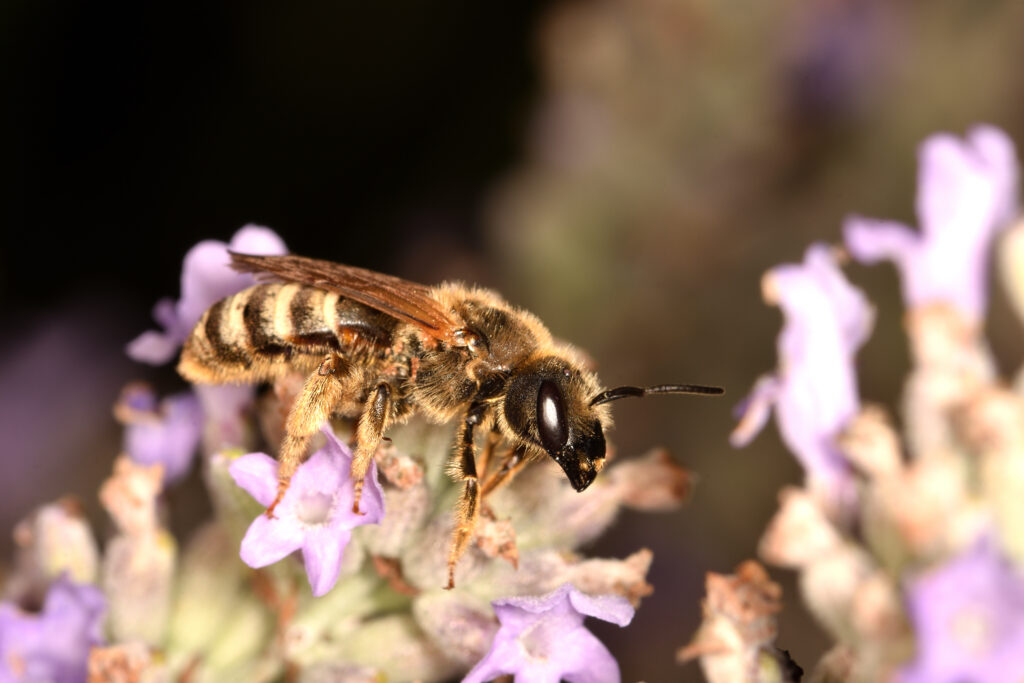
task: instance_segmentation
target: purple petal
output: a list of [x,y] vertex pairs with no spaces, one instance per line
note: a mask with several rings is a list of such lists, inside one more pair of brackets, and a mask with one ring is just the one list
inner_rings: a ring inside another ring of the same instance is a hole
[[266,454],[262,453],[250,453],[237,458],[229,465],[229,472],[237,485],[247,492],[258,502],[265,507],[269,507],[276,496],[278,480],[278,462]]
[[516,681],[540,681],[556,683],[562,679],[577,683],[613,683],[620,680],[619,668],[611,654],[581,623],[585,614],[621,625],[630,623],[634,611],[629,602],[620,596],[588,596],[567,583],[552,592],[542,596],[519,596],[496,601],[492,604],[501,624],[488,653],[463,680],[470,683],[489,680],[501,674],[515,674]]
[[325,491],[336,491],[338,498],[337,507],[338,515],[344,519],[346,528],[352,528],[366,524],[379,523],[384,515],[384,495],[379,480],[375,461],[371,460],[370,466],[365,477],[360,506],[360,515],[351,512],[354,489],[350,482],[352,454],[350,449],[336,437],[328,424],[322,430],[326,440],[325,447],[319,451],[321,457],[313,467],[303,466],[308,469],[303,475],[303,486]]
[[50,587],[41,614],[25,614],[8,604],[0,604],[0,680],[23,681],[52,681],[56,683],[74,683],[86,680],[88,658],[91,647],[103,644],[101,632],[106,602],[101,592],[93,586],[74,583],[62,577]]
[[331,450],[329,446],[314,452],[299,468],[292,477],[291,488],[300,491],[319,491],[333,494],[340,491],[348,479],[346,475],[350,468],[350,459],[347,461]]
[[[379,521],[383,515],[383,493],[376,479],[376,469],[372,465],[367,476],[362,508],[368,514],[358,515],[352,512],[353,487],[350,477],[351,455],[329,428],[325,427],[326,446],[317,451],[295,471],[288,489],[275,510],[275,520],[261,514],[251,525],[242,544],[242,559],[251,566],[258,567],[276,562],[297,548],[302,548],[308,577],[315,596],[323,595],[333,587],[337,580],[345,548],[351,536],[349,530],[358,526]],[[277,479],[277,463],[264,454],[250,454],[233,461],[229,471],[238,485],[248,491],[262,504],[269,505],[276,495]]]
[[[502,675],[516,672],[521,668],[522,656],[520,649],[514,639],[499,631],[496,635],[491,648],[487,655],[470,670],[461,683],[483,683],[493,680]],[[557,683],[558,679],[556,677],[553,682]]]
[[995,219],[997,223],[1005,223],[1015,219],[1019,206],[1019,164],[1013,142],[1003,131],[993,126],[981,125],[971,129],[968,134],[968,140],[984,166],[988,169],[991,178],[996,186],[997,202]]
[[868,340],[874,324],[874,310],[861,290],[853,286],[837,266],[834,249],[816,243],[808,249],[803,264],[827,298],[839,324],[842,337],[850,348],[858,349]]
[[994,235],[1017,213],[1019,172],[1013,144],[1005,134],[991,126],[972,128],[965,142],[948,134],[930,136],[920,146],[917,209],[921,230],[918,234],[896,223],[857,218],[848,220],[844,230],[846,244],[856,259],[869,263],[885,258],[893,260],[899,269],[905,302],[910,308],[939,302],[952,305],[971,321],[981,320],[987,301],[986,278],[989,252]]
[[181,295],[177,303],[167,299],[159,301],[154,311],[154,317],[164,329],[163,333],[152,331],[143,333],[128,345],[128,353],[134,360],[155,364],[161,364],[171,360],[182,343],[206,310],[219,300],[257,283],[253,275],[238,273],[231,269],[228,249],[245,253],[264,254],[284,254],[287,250],[282,240],[268,228],[248,224],[235,233],[230,245],[214,240],[206,240],[195,245],[185,256],[181,277]]
[[843,229],[844,242],[854,259],[865,264],[871,264],[886,260],[902,263],[909,259],[912,253],[919,248],[920,234],[908,227],[898,222],[873,219],[850,215],[844,222]]
[[301,547],[304,540],[303,531],[293,519],[281,516],[271,519],[261,513],[250,525],[241,543],[240,557],[249,567],[260,568],[272,564],[282,559]]
[[257,255],[279,255],[287,253],[287,248],[284,242],[274,231],[267,227],[254,224],[247,224],[241,228],[234,234],[229,245],[230,250],[239,253]]
[[167,398],[161,404],[161,411],[151,420],[141,420],[127,425],[124,434],[124,449],[134,461],[143,464],[163,464],[166,483],[175,483],[187,474],[197,450],[202,432],[203,416],[197,398],[189,391]]
[[302,548],[305,567],[314,597],[319,597],[330,591],[337,582],[345,549],[351,537],[351,532],[333,527],[322,527],[307,534]]
[[835,444],[837,434],[860,408],[853,358],[872,327],[873,311],[862,294],[846,281],[829,251],[813,245],[807,252],[804,263],[773,268],[766,278],[766,290],[783,311],[785,322],[778,339],[779,370],[776,379],[762,379],[755,387],[748,410],[733,436],[733,443],[745,443],[764,422],[769,402],[774,400],[778,425],[784,441],[802,463],[808,474],[829,484],[837,484],[848,476],[849,469]]
[[256,282],[251,274],[237,273],[230,268],[230,258],[226,243],[214,240],[207,240],[199,243],[190,249],[185,258],[181,282],[181,297],[178,303],[177,310],[179,326],[191,330],[206,310],[219,300],[245,289]]
[[76,584],[63,576],[52,584],[45,600],[44,611],[47,617],[65,625],[70,625],[72,621],[78,624],[85,640],[93,645],[103,642],[103,620],[107,605],[106,599],[100,590],[88,584]]
[[762,431],[770,415],[772,407],[778,399],[780,391],[780,383],[774,375],[764,375],[758,379],[748,396],[736,407],[735,416],[740,420],[730,435],[730,444],[737,448],[745,446]]
[[569,599],[573,607],[582,614],[615,624],[621,627],[627,626],[633,619],[635,610],[627,599],[618,595],[608,595],[592,596],[581,592],[574,588],[569,592]]
[[929,238],[938,237],[948,230],[955,231],[966,221],[973,223],[986,211],[992,192],[980,173],[983,169],[973,158],[971,150],[950,134],[937,134],[926,139],[920,146],[917,201],[917,211],[922,230]]
[[549,618],[566,618],[573,627],[583,623],[583,616],[576,611],[569,599],[569,592],[574,589],[571,584],[567,583],[548,594],[537,596],[516,596],[494,601],[492,605],[496,615],[504,628],[517,632],[536,622],[539,614]]
[[989,539],[983,539],[972,548],[935,570],[910,581],[908,585],[909,611],[918,641],[916,660],[903,671],[903,680],[912,681],[942,680],[1017,680],[1024,676],[1024,581]]
[[170,335],[153,330],[149,330],[141,334],[129,343],[126,348],[127,355],[135,361],[152,365],[161,365],[171,360],[175,355],[183,340],[172,337]]
[[[359,507],[360,512],[356,526],[379,523],[384,517],[385,511],[384,494],[379,480],[376,462],[371,460],[369,468],[363,480],[364,484]],[[349,492],[352,489],[344,489]]]
[[256,279],[252,274],[235,272],[230,266],[230,256],[227,250],[255,254],[284,254],[287,250],[282,240],[268,228],[248,224],[235,233],[229,245],[215,240],[203,241],[194,246],[185,257],[181,286],[181,297],[177,310],[179,323],[190,331],[208,307],[221,299],[256,284]]
[[[618,683],[621,679],[621,673],[616,660],[605,646],[590,631],[579,627],[560,638],[556,649],[558,666],[561,671],[561,678],[570,683]],[[618,624],[624,627],[628,622]],[[630,608],[630,620],[632,616],[632,608]]]

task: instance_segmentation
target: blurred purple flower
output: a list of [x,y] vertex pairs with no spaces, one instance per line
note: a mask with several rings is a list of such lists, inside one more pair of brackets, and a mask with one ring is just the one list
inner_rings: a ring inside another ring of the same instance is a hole
[[191,392],[184,392],[163,399],[157,408],[155,394],[148,386],[138,384],[127,387],[123,392],[114,412],[125,425],[123,448],[134,462],[147,465],[158,464],[164,465],[164,481],[168,484],[177,482],[188,473],[199,444],[203,426],[203,415],[198,398]]
[[622,626],[629,625],[635,611],[626,598],[617,595],[589,596],[567,583],[547,595],[514,597],[496,601],[492,605],[501,624],[488,653],[466,676],[462,683],[483,683],[504,674],[515,674],[516,683],[554,683],[564,680],[574,683],[612,683],[622,680],[618,664],[606,647],[583,626],[584,616],[591,616]]
[[869,336],[873,323],[873,310],[861,291],[851,285],[839,269],[829,248],[823,245],[813,245],[806,251],[804,263],[779,266],[770,270],[765,279],[766,299],[780,306],[786,320],[777,342],[779,367],[776,374],[761,377],[739,408],[742,418],[730,438],[734,446],[745,446],[764,426],[770,410],[774,405],[781,437],[803,465],[808,475],[829,485],[842,487],[850,470],[836,444],[836,436],[860,410],[854,361],[856,353]]
[[917,213],[921,228],[920,232],[899,223],[853,216],[843,225],[846,246],[859,262],[873,263],[886,259],[893,260],[901,272],[904,300],[909,308],[938,302],[950,304],[974,323],[983,319],[986,303],[986,277],[990,245],[997,231],[1013,219],[1018,207],[1018,163],[1012,141],[999,129],[989,126],[979,126],[970,130],[965,142],[947,134],[934,135],[925,140],[919,151]]
[[88,584],[76,584],[63,577],[52,584],[47,594],[42,612],[38,614],[25,614],[10,603],[0,603],[0,681],[45,681],[49,683],[73,683],[86,681],[89,652],[91,647],[102,644],[102,623],[107,604],[100,590]]
[[[377,479],[376,465],[373,461],[366,476],[360,508],[363,514],[352,513],[353,483],[350,478],[351,453],[328,428],[324,427],[327,444],[301,465],[292,477],[289,489],[275,509],[273,519],[261,514],[252,523],[242,541],[240,556],[250,567],[259,568],[272,564],[301,548],[313,595],[320,596],[328,592],[337,581],[345,548],[355,527],[380,522],[384,514],[383,491]],[[230,473],[236,483],[264,506],[269,506],[276,498],[278,462],[264,453],[252,453],[237,458],[230,466]]]
[[154,308],[153,315],[164,331],[160,332],[151,330],[143,333],[128,345],[127,353],[134,360],[155,365],[166,363],[173,357],[206,309],[219,300],[256,284],[256,278],[251,274],[238,273],[231,269],[228,250],[251,254],[283,254],[287,252],[284,242],[269,228],[253,225],[247,225],[236,232],[229,244],[214,240],[202,241],[190,249],[184,260],[181,281],[181,298],[176,302],[169,298],[161,299]]
[[246,429],[249,423],[247,416],[254,401],[255,387],[248,385],[207,385],[197,384],[192,387],[206,417],[204,440],[206,452],[211,453],[233,448],[243,448],[247,442]]
[[941,567],[910,582],[908,586],[908,607],[917,637],[917,657],[902,673],[901,680],[906,682],[1003,681],[1024,679],[1024,580],[1001,555],[995,543],[985,537],[970,549]]

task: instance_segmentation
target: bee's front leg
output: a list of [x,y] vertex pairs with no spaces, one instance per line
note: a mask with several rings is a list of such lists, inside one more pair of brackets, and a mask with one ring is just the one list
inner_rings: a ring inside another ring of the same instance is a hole
[[326,357],[317,370],[308,377],[299,396],[293,405],[286,420],[285,433],[278,453],[278,488],[276,498],[268,508],[266,513],[268,517],[273,517],[273,512],[289,487],[292,475],[308,455],[309,440],[330,417],[342,395],[342,380],[349,368],[348,364],[341,356],[333,355]]
[[473,404],[469,409],[459,429],[455,457],[452,464],[452,473],[464,483],[463,491],[457,506],[455,524],[448,563],[448,581],[446,589],[454,589],[454,573],[457,562],[464,553],[473,534],[480,508],[480,491],[476,467],[473,429],[483,421],[486,411],[485,404]]
[[519,471],[527,464],[526,451],[525,447],[521,446],[509,450],[505,455],[499,467],[493,474],[485,478],[482,487],[481,497],[485,498],[499,488],[510,482]]

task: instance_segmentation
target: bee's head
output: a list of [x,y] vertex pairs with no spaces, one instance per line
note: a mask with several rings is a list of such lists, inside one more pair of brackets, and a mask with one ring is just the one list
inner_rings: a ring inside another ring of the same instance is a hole
[[561,466],[576,491],[587,489],[605,464],[606,446],[604,431],[611,425],[609,402],[628,397],[640,397],[651,394],[683,394],[716,395],[723,393],[721,388],[696,385],[662,385],[647,387],[623,386],[601,392],[595,375],[561,357],[549,356],[532,363],[515,374],[508,383],[501,412],[505,424],[519,439],[544,451]]
[[590,398],[596,394],[598,385],[592,374],[558,357],[546,357],[515,375],[507,386],[502,413],[508,428],[520,439],[544,451],[561,466],[573,487],[578,491],[586,489],[593,481],[605,462],[606,446],[604,431],[609,422],[609,412],[604,406],[590,406]]

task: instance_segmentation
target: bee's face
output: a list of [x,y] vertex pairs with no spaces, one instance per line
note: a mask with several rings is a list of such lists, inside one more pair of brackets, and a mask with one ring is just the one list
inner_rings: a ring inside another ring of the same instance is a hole
[[606,412],[589,407],[588,400],[593,393],[594,380],[585,373],[566,364],[560,359],[546,359],[535,367],[519,374],[509,383],[503,409],[505,420],[511,430],[521,439],[542,449],[561,466],[573,487],[578,491],[586,490],[604,465],[606,449],[603,420]]

